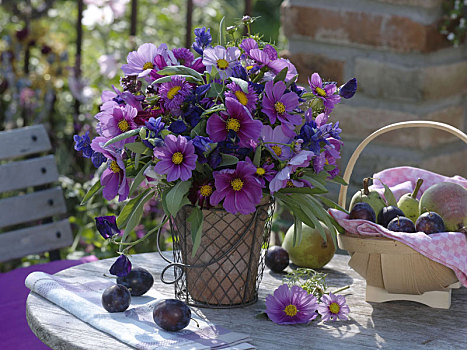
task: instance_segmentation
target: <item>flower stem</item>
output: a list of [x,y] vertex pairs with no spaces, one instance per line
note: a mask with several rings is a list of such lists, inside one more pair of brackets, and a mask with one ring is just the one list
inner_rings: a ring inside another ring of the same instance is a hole
[[331,293],[335,294],[342,291],[350,288],[350,285],[347,285],[343,287],[338,289]]

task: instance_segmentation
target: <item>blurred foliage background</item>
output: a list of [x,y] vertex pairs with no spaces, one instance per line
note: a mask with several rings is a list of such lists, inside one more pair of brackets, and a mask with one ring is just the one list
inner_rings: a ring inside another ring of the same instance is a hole
[[[112,215],[120,204],[114,201],[106,202],[99,196],[85,206],[80,206],[81,198],[99,177],[89,159],[84,159],[74,150],[73,134],[83,135],[89,129],[93,138],[94,115],[98,112],[101,92],[119,84],[120,66],[125,63],[127,54],[146,41],[158,45],[165,43],[171,48],[185,46],[187,31],[187,9],[191,1],[193,7],[191,33],[194,28],[203,26],[210,27],[215,41],[220,20],[224,17],[227,26],[239,22],[249,7],[251,16],[260,17],[253,25],[252,31],[263,34],[263,38],[283,48],[285,43],[280,34],[280,0],[238,1],[234,0],[0,0],[0,130],[8,129],[41,123],[45,125],[51,138],[61,178],[60,182],[65,191],[69,216],[74,230],[75,240],[72,246],[62,254],[63,258],[77,258],[87,255],[95,255],[99,258],[116,256],[116,247],[103,240],[95,228],[94,216]],[[144,220],[132,234],[133,239],[140,238],[161,220],[162,212],[155,200],[146,204]],[[0,272],[13,268],[48,261],[47,253],[0,265]],[[134,252],[155,251],[155,236],[134,247]],[[274,229],[284,231],[286,225],[277,220]],[[170,250],[168,234],[161,246]],[[137,6],[134,12],[134,2]]]

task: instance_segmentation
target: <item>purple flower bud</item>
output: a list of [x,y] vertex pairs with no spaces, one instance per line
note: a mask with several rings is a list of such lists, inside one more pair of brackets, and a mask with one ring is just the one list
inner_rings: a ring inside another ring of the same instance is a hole
[[355,78],[353,78],[339,88],[339,95],[344,98],[347,99],[349,99],[353,97],[357,89],[357,79]]
[[103,216],[99,217],[95,217],[96,225],[97,229],[104,239],[106,239],[110,238],[116,234],[120,234],[120,230],[117,226],[116,221],[116,217],[114,216]]
[[110,274],[115,275],[119,277],[121,277],[125,276],[131,271],[132,265],[130,261],[126,255],[122,254],[117,259],[114,263],[110,268],[109,270]]

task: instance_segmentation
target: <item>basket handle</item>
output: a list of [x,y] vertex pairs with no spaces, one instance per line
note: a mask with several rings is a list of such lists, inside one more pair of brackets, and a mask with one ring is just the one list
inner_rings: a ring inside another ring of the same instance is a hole
[[[378,136],[391,131],[404,128],[421,127],[429,127],[446,131],[458,137],[467,144],[467,135],[451,125],[439,122],[429,121],[405,121],[388,125],[375,131],[362,141],[355,150],[349,160],[343,175],[343,178],[348,184],[356,162],[363,149],[374,139]],[[345,209],[347,190],[348,186],[341,185],[338,200],[338,204]]]

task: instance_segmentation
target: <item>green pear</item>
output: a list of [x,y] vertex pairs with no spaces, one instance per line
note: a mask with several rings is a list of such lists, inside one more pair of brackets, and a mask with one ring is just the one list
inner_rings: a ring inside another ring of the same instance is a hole
[[363,183],[363,188],[355,193],[352,198],[350,203],[349,210],[350,211],[356,203],[362,202],[366,202],[371,206],[377,215],[382,209],[386,204],[384,200],[377,191],[371,190],[370,192],[369,188],[369,182],[370,178],[364,178]]
[[420,214],[419,202],[416,197],[421,186],[424,180],[419,178],[414,189],[412,193],[409,193],[402,195],[397,203],[398,208],[402,210],[407,218],[411,219],[415,223]]

